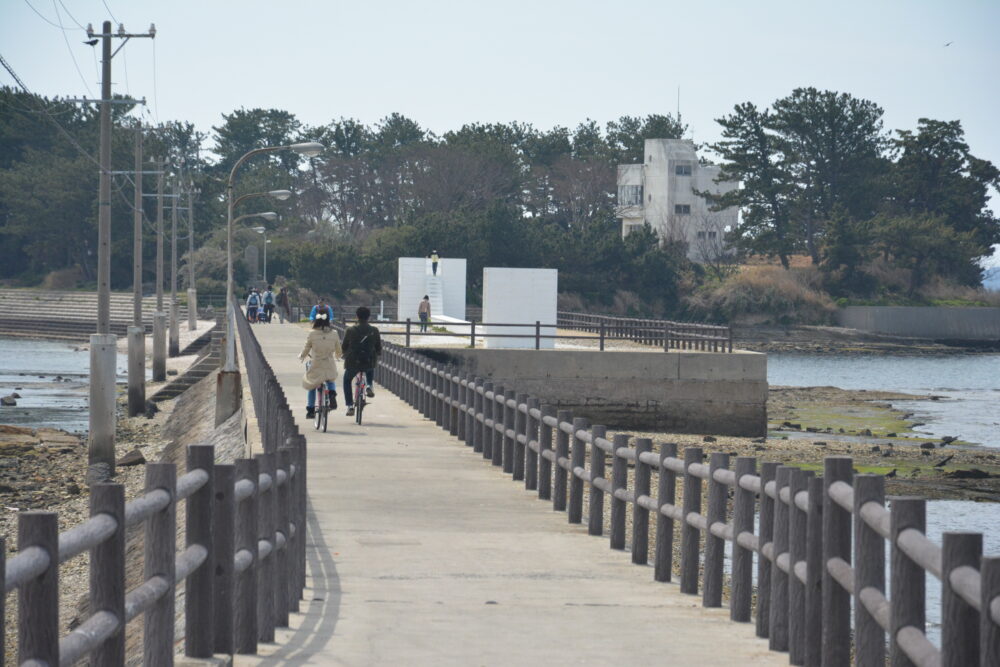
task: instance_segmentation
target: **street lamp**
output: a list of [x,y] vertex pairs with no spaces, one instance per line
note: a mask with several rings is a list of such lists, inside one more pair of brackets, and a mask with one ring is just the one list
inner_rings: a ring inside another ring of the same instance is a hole
[[[228,312],[229,300],[234,293],[233,278],[233,231],[235,202],[233,196],[234,181],[236,172],[241,165],[250,158],[257,155],[285,150],[291,150],[307,157],[314,157],[320,154],[325,148],[320,142],[301,142],[287,145],[257,148],[246,153],[238,159],[232,168],[227,181],[227,278],[226,307]],[[225,365],[223,370],[227,372],[236,371],[235,360],[231,355],[227,355]],[[232,329],[231,318],[227,318],[227,339],[232,341],[234,333]],[[217,412],[217,422],[221,415]]]
[[253,228],[254,231],[263,235],[263,244],[264,248],[263,253],[263,281],[266,285],[267,281],[267,245],[270,241],[267,239],[266,234],[267,229],[263,226],[258,226]]

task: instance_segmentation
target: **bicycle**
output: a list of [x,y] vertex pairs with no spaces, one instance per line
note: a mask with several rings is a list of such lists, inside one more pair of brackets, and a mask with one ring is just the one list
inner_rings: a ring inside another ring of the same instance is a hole
[[317,397],[314,417],[316,430],[327,431],[328,414],[331,408],[330,403],[330,393],[327,387],[327,383],[323,382],[317,390]]
[[355,377],[354,385],[355,385],[354,401],[355,417],[356,423],[360,425],[362,422],[362,414],[366,401],[366,392],[367,388],[366,381],[366,371],[359,371]]

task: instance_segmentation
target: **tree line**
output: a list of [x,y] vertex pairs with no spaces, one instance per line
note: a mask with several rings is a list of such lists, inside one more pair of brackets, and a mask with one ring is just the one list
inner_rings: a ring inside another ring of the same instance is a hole
[[[471,123],[438,136],[398,113],[370,125],[346,117],[313,127],[281,109],[235,109],[207,134],[180,120],[144,129],[146,155],[168,158],[170,176],[197,190],[194,218],[197,252],[181,262],[195,261],[200,291],[221,292],[225,275],[225,181],[236,159],[253,148],[316,140],[328,147],[318,158],[304,158],[288,150],[254,158],[240,168],[235,194],[290,188],[296,195],[284,202],[250,199],[236,214],[273,209],[281,218],[268,226],[268,275],[283,276],[317,292],[337,296],[353,289],[395,285],[397,256],[424,256],[433,249],[469,260],[470,298],[476,294],[482,266],[545,266],[559,269],[561,291],[574,292],[597,307],[608,306],[618,293],[632,293],[631,310],[651,314],[683,314],[686,295],[725,276],[708,266],[690,263],[683,242],[662,240],[648,227],[623,239],[615,215],[616,165],[642,162],[645,138],[681,138],[688,128],[674,115],[625,116],[602,125],[589,119],[572,128],[539,129],[524,123]],[[711,147],[727,179],[742,181],[743,188],[713,199],[715,207],[740,206],[742,223],[731,232],[724,267],[751,253],[774,256],[787,267],[792,254],[808,254],[835,293],[864,295],[880,288],[876,263],[906,272],[911,291],[936,275],[967,285],[978,281],[977,259],[1000,239],[1000,224],[986,206],[988,190],[1000,184],[995,166],[970,154],[960,123],[922,119],[916,130],[887,133],[877,104],[845,94],[803,88],[761,110],[746,102],[719,119],[723,138]],[[83,281],[93,281],[96,263],[97,167],[87,149],[97,154],[97,109],[2,88],[0,92],[0,280],[30,284],[73,266]],[[127,175],[117,175],[112,188],[113,287],[131,285],[132,186]],[[131,171],[137,121],[126,104],[114,105],[113,170]],[[152,281],[155,200],[145,198],[145,282]],[[237,254],[261,238],[248,228],[237,230]],[[237,261],[237,281],[249,281],[251,268]],[[144,190],[155,193],[155,178],[146,176]],[[74,148],[56,122],[85,150]]]

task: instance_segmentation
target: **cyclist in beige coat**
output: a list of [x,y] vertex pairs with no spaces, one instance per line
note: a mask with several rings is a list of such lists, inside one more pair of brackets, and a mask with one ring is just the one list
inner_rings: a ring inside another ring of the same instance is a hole
[[314,417],[316,390],[325,380],[331,395],[331,408],[337,408],[335,384],[338,374],[336,358],[342,358],[343,354],[339,334],[331,328],[328,313],[318,313],[313,323],[313,329],[309,334],[304,347],[299,356],[300,361],[304,361],[308,357],[312,356],[312,362],[308,365],[302,380],[302,387],[308,390],[307,401],[307,418]]

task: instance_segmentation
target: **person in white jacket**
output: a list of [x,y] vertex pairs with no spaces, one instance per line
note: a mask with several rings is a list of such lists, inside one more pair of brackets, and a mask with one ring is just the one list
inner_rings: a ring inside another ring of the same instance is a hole
[[299,356],[301,362],[312,356],[312,362],[307,368],[302,380],[302,387],[308,390],[307,399],[307,418],[314,418],[315,411],[316,391],[325,381],[331,394],[331,408],[337,408],[335,384],[338,374],[336,359],[343,356],[339,334],[331,328],[328,313],[320,312],[316,316],[304,347]]

